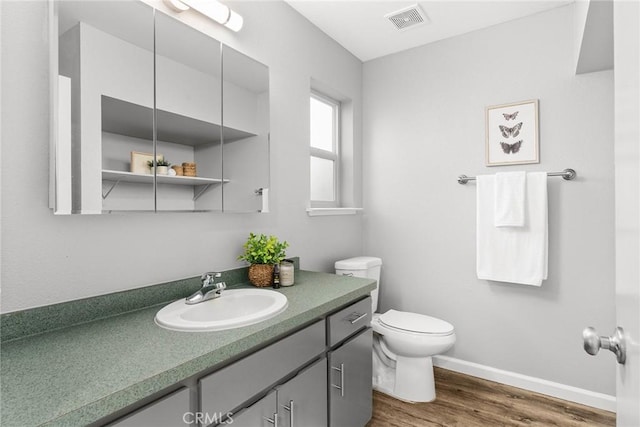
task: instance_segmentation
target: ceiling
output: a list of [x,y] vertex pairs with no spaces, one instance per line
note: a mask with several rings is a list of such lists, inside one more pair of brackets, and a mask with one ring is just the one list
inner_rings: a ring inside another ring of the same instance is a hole
[[[455,0],[417,1],[319,0],[286,0],[292,7],[363,62],[394,53],[516,19],[572,3],[575,0],[496,0],[492,1],[476,0],[461,1]],[[391,13],[417,3],[427,16],[427,23],[399,31],[384,15]]]

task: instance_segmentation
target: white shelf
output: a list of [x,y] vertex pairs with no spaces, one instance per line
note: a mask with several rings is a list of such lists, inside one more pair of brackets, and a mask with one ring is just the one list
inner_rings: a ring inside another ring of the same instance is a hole
[[[197,186],[202,189],[194,195],[193,200],[197,200],[210,186],[229,182],[229,179],[223,179],[196,177],[161,175],[156,175],[157,183],[163,184],[191,186],[193,187]],[[114,188],[121,182],[153,184],[153,175],[149,174],[141,174],[123,171],[107,170],[102,170],[102,180],[112,182],[111,186],[106,192],[102,194],[102,200],[106,199]]]
[[[229,143],[257,135],[249,132],[182,115],[174,112],[156,109],[157,140],[191,146],[219,144],[223,139],[224,143]],[[108,132],[149,140],[153,140],[153,109],[148,107],[104,95],[102,95],[102,130]]]
[[[227,179],[222,179],[198,177],[179,176],[161,175],[157,175],[157,182],[162,184],[183,185],[188,185],[192,186],[197,185],[207,185],[225,183],[230,181]],[[102,180],[138,183],[153,183],[153,175],[149,174],[141,174],[123,171],[107,170],[102,170]]]

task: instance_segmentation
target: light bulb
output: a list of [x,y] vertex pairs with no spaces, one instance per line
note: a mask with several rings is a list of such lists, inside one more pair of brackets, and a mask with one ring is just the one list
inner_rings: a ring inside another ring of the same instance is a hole
[[243,24],[243,20],[242,16],[232,10],[227,6],[215,0],[163,0],[168,7],[177,12],[183,12],[188,10],[191,8],[217,22],[236,32],[242,28]]
[[225,24],[225,26],[234,31],[237,32],[242,28],[243,24],[243,20],[242,16],[230,9],[230,13],[228,21]]
[[195,10],[221,24],[224,24],[228,21],[230,13],[230,9],[225,5],[214,0],[184,0],[183,2]]
[[183,3],[182,1],[178,0],[163,0],[165,4],[166,5],[173,10],[177,12],[183,12],[189,9],[189,6]]

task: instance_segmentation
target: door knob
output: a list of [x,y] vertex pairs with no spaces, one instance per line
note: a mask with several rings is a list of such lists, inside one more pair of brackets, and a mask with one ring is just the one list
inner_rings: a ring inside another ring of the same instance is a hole
[[624,337],[624,330],[618,326],[611,337],[599,336],[593,327],[588,327],[583,330],[584,350],[591,355],[596,355],[600,348],[607,349],[616,354],[618,363],[624,364],[626,360],[626,347]]

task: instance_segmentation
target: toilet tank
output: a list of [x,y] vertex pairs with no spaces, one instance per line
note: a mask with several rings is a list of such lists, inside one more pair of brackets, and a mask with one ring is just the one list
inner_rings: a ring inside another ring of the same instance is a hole
[[378,295],[380,276],[380,272],[382,263],[381,258],[361,256],[338,261],[335,264],[335,270],[337,275],[347,275],[357,277],[368,278],[376,280],[378,285],[375,290],[371,292],[372,302],[372,312],[376,312],[378,301]]

